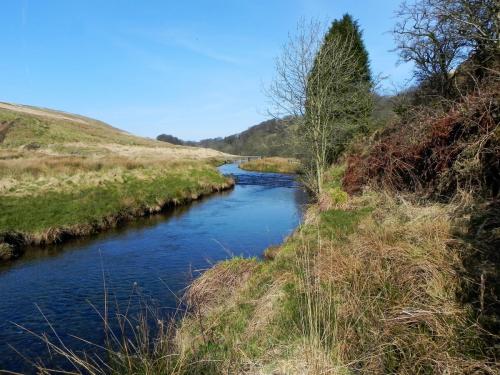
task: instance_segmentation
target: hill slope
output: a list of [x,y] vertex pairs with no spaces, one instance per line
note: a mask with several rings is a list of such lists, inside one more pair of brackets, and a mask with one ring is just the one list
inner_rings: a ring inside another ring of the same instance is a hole
[[222,138],[206,139],[196,143],[202,147],[206,147],[233,154],[246,155],[273,156],[293,156],[293,148],[291,147],[292,137],[292,131],[294,127],[293,122],[271,119],[251,127],[243,132]]
[[[221,137],[205,139],[197,142],[184,141],[172,135],[162,134],[157,137],[158,140],[179,145],[187,145],[210,148],[216,150],[236,155],[274,157],[272,156],[292,157],[296,157],[297,148],[294,139],[294,134],[299,124],[290,119],[270,119],[253,126],[242,132],[225,137]],[[389,96],[374,95],[373,99],[374,101],[373,122],[374,126],[381,126],[386,123],[394,116],[393,107],[393,98]]]
[[180,147],[136,136],[111,126],[103,122],[86,117],[53,110],[5,103],[0,103],[0,149],[36,149],[54,154],[81,154],[86,155],[90,154],[99,155],[113,153],[123,154],[127,156],[160,156],[174,159],[185,158],[193,159],[219,157],[225,157],[220,152],[192,147]]
[[97,120],[47,109],[0,103],[0,261],[17,256],[25,245],[56,242],[69,237],[94,233],[135,217],[159,212],[167,206],[195,199],[202,195],[230,187],[233,182],[218,173],[214,167],[214,160],[227,159],[231,156],[214,150],[184,146],[177,146],[132,135]]

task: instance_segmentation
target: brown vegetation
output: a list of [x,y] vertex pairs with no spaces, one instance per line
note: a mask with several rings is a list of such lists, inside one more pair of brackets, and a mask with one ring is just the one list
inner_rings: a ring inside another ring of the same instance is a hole
[[221,263],[205,272],[202,277],[198,278],[191,284],[184,297],[185,301],[192,311],[206,315],[210,310],[215,308],[222,303],[228,304],[228,298],[236,293],[236,291],[242,287],[253,273],[258,264],[254,259],[244,259],[234,258],[230,261]]
[[383,130],[373,144],[361,154],[348,156],[347,168],[343,183],[344,189],[350,193],[358,193],[365,184],[370,184],[394,191],[412,191],[440,198],[451,197],[460,190],[493,197],[498,195],[500,184],[500,134],[498,128],[500,111],[498,86],[492,86],[464,97],[448,111],[444,113],[435,110],[422,108],[404,122],[395,124]]

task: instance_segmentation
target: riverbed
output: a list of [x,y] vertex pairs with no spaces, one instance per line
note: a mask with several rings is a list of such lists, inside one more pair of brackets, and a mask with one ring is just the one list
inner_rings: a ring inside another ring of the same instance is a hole
[[117,229],[91,237],[45,248],[28,249],[22,258],[12,263],[0,266],[0,369],[28,373],[34,369],[22,356],[32,359],[42,358],[45,364],[58,366],[57,358],[51,359],[43,342],[21,328],[17,324],[38,334],[49,331],[48,321],[64,342],[73,348],[83,348],[83,343],[73,337],[80,337],[95,343],[103,343],[103,324],[95,309],[102,311],[106,289],[113,306],[139,306],[141,301],[149,301],[160,307],[166,315],[178,305],[177,297],[194,278],[215,263],[233,256],[260,257],[267,247],[281,243],[299,225],[307,196],[291,175],[242,171],[235,163],[219,167],[221,173],[234,175],[236,183],[234,189],[214,195],[159,215],[141,219]]

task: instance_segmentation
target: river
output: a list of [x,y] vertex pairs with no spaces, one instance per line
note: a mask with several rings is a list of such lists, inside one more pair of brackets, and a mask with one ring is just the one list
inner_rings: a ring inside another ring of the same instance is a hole
[[47,365],[58,365],[57,360],[48,358],[46,347],[42,342],[13,323],[38,333],[49,332],[48,320],[68,346],[79,348],[83,345],[73,335],[98,343],[103,341],[102,322],[92,305],[101,310],[104,304],[104,281],[114,306],[125,306],[137,296],[154,302],[167,312],[178,304],[174,294],[179,294],[196,275],[216,262],[233,256],[260,257],[267,246],[280,244],[299,224],[307,197],[291,176],[243,171],[235,163],[218,167],[222,173],[235,175],[236,187],[230,191],[219,193],[163,214],[141,219],[117,229],[91,237],[41,249],[28,249],[21,259],[6,265],[0,265],[0,369],[28,373],[33,372],[33,368],[19,353],[33,360],[41,357]]

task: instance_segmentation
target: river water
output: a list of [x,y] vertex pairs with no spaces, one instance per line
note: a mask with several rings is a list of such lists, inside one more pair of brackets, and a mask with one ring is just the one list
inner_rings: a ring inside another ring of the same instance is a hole
[[103,310],[105,286],[114,305],[123,307],[139,295],[141,300],[152,300],[166,312],[178,305],[175,294],[179,294],[199,272],[210,267],[213,263],[233,256],[260,257],[267,246],[280,244],[299,224],[307,197],[290,175],[249,172],[239,169],[235,163],[219,167],[221,172],[235,176],[236,185],[233,190],[213,195],[186,206],[174,209],[168,213],[138,220],[121,228],[88,238],[42,249],[28,250],[20,260],[0,266],[0,369],[28,373],[33,372],[33,367],[22,356],[35,360],[40,357],[46,365],[58,366],[57,359],[51,359],[43,342],[13,323],[37,333],[50,332],[49,321],[64,342],[73,348],[78,348],[84,344],[72,336],[81,337],[95,343],[103,343],[102,321],[92,305],[99,310]]

